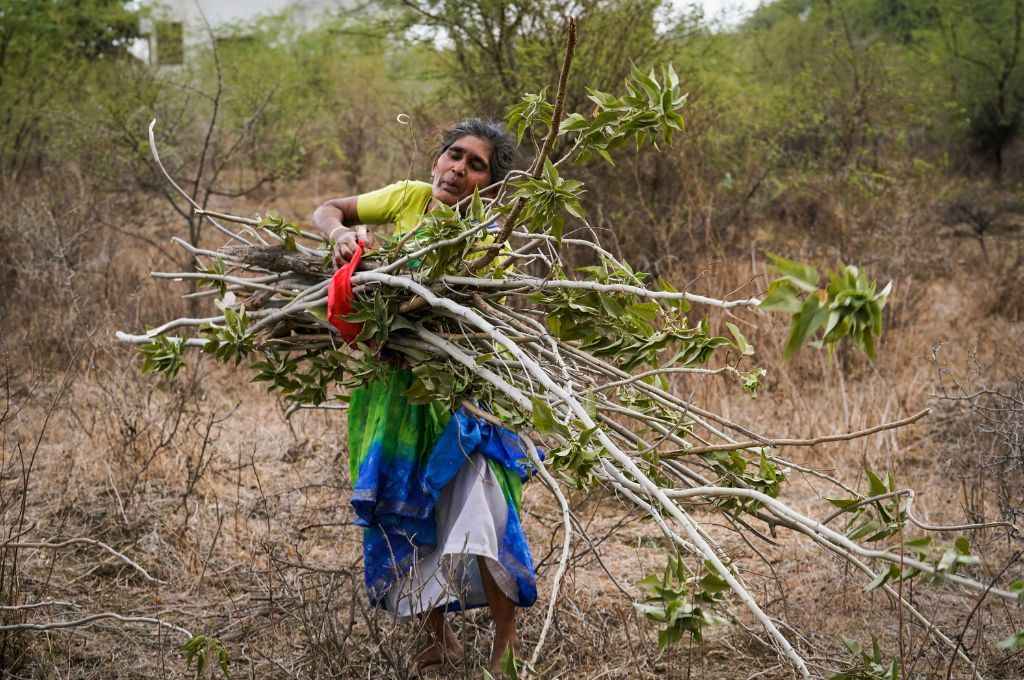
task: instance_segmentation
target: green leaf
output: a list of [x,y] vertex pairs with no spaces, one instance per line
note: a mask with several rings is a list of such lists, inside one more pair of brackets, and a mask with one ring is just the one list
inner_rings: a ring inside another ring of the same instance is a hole
[[754,348],[747,340],[736,325],[730,322],[726,322],[726,326],[734,338],[734,343],[740,353],[746,356],[750,356],[754,354]]
[[760,307],[768,311],[777,311],[789,314],[795,314],[799,312],[801,307],[801,302],[797,294],[797,289],[787,281],[783,279],[779,279],[770,284],[765,296],[762,300]]
[[885,585],[892,577],[898,577],[899,573],[898,568],[893,565],[888,568],[881,571],[864,589],[865,592],[870,592]]
[[553,411],[548,403],[540,397],[534,396],[531,400],[532,406],[533,424],[535,429],[542,434],[548,434],[556,431],[558,423],[556,419]]
[[170,379],[174,379],[184,364],[183,354],[184,342],[181,338],[172,339],[165,336],[156,336],[148,343],[139,346],[138,350],[143,356],[142,373],[156,372]]
[[[923,549],[929,547],[932,542],[932,537],[928,536],[924,536],[916,539],[905,541],[904,545],[914,549]],[[1023,588],[1024,586],[1024,582],[1021,582]]]
[[478,187],[475,187],[468,211],[469,217],[478,221],[484,221],[486,210],[479,193]]
[[189,668],[194,662],[196,666],[196,677],[202,677],[212,656],[216,657],[216,662],[225,678],[230,679],[229,665],[230,659],[226,648],[219,639],[204,635],[195,635],[182,645],[182,650]]
[[670,89],[674,91],[678,89],[679,83],[679,78],[672,64],[670,63],[664,67],[665,75],[665,79]]
[[714,572],[707,572],[701,579],[700,583],[702,590],[706,593],[713,595],[721,592],[728,591],[730,587],[727,581]]
[[683,631],[680,628],[672,626],[660,631],[658,637],[658,645],[660,650],[664,650],[681,639]]
[[510,644],[502,657],[500,664],[504,677],[508,680],[518,680],[520,667],[515,657],[513,646]]
[[793,319],[789,337],[784,352],[784,356],[787,360],[793,356],[810,336],[818,329],[828,316],[828,310],[820,306],[817,296],[813,295],[807,298],[802,305],[800,311]]
[[791,283],[807,292],[816,292],[818,285],[819,275],[816,269],[810,266],[799,263],[771,253],[767,254],[772,263],[773,267],[787,278]]
[[225,677],[226,678],[230,679],[229,664],[229,656],[226,648],[220,646],[218,653],[218,664],[220,669]]
[[853,530],[848,532],[848,537],[852,540],[858,540],[876,532],[877,532],[880,527],[878,523],[872,520],[868,520],[858,525]]
[[869,469],[865,471],[869,482],[869,493],[868,495],[872,497],[887,494],[888,490],[884,482],[872,471]]

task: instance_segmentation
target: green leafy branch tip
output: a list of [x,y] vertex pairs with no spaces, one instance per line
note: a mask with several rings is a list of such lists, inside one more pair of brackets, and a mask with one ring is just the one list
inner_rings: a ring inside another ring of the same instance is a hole
[[679,78],[672,65],[665,65],[659,81],[656,71],[652,70],[647,74],[634,67],[625,83],[626,95],[618,96],[587,88],[588,95],[595,108],[590,118],[579,113],[574,113],[565,118],[560,125],[559,134],[575,136],[579,156],[582,161],[595,154],[614,166],[610,152],[632,138],[637,147],[650,143],[657,149],[659,141],[670,142],[674,132],[683,131],[684,119],[680,112],[688,96],[681,91]]
[[819,274],[815,268],[769,253],[772,268],[781,275],[772,281],[761,304],[762,309],[783,312],[792,316],[789,336],[783,354],[789,359],[807,342],[826,346],[831,352],[844,338],[848,338],[872,360],[876,359],[876,346],[882,332],[883,322],[882,311],[892,290],[891,281],[879,291],[876,284],[855,266],[847,265],[829,274],[829,283],[823,288],[819,287]]
[[296,238],[302,235],[301,230],[294,224],[287,221],[283,217],[272,215],[262,218],[259,222],[258,227],[265,230],[281,239],[285,250],[290,251],[295,251],[298,249]]
[[183,352],[184,342],[180,339],[158,335],[149,342],[140,346],[138,351],[143,355],[142,373],[156,373],[171,379],[175,378],[180,370],[184,365]]

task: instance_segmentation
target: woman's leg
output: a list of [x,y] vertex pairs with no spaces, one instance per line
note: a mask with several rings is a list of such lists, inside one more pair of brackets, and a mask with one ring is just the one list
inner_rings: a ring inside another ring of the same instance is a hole
[[416,655],[415,664],[422,669],[460,656],[462,652],[462,647],[457,637],[447,621],[443,609],[435,607],[425,617],[426,628],[431,639],[430,643]]
[[486,558],[477,556],[478,564],[487,600],[495,623],[495,633],[489,667],[492,673],[496,675],[500,668],[501,660],[508,649],[515,641],[515,605],[505,594],[495,581],[488,567]]

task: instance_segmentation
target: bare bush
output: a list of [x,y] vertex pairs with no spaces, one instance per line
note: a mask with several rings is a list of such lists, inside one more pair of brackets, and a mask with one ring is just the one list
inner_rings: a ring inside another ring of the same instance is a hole
[[0,218],[0,244],[7,254],[0,272],[7,286],[0,307],[9,346],[32,347],[31,361],[57,367],[74,355],[85,357],[95,344],[96,335],[108,328],[112,320],[132,318],[146,324],[155,315],[178,309],[180,305],[161,296],[143,296],[139,286],[146,274],[145,267],[159,261],[161,245],[153,238],[153,232],[141,226],[147,215],[139,196],[100,193],[78,173],[68,170],[22,185],[12,194],[14,201]]
[[966,370],[956,373],[947,367],[938,366],[939,380],[937,400],[945,412],[950,448],[964,456],[964,473],[972,479],[972,494],[965,494],[965,503],[970,514],[977,517],[988,514],[984,503],[980,500],[986,487],[996,490],[998,515],[1017,526],[1024,513],[1024,376],[1013,374],[1001,379],[976,357],[971,356]]

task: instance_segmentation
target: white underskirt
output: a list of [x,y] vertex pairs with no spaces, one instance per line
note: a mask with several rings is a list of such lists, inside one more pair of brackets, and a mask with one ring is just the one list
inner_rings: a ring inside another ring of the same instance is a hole
[[477,558],[484,558],[492,576],[499,587],[513,601],[518,601],[516,581],[499,563],[499,550],[506,526],[508,507],[501,488],[485,458],[480,454],[472,454],[452,481],[442,489],[436,509],[438,545],[432,552],[420,556],[407,576],[397,581],[385,596],[386,609],[403,617],[417,615],[458,602],[466,609],[487,604]]

